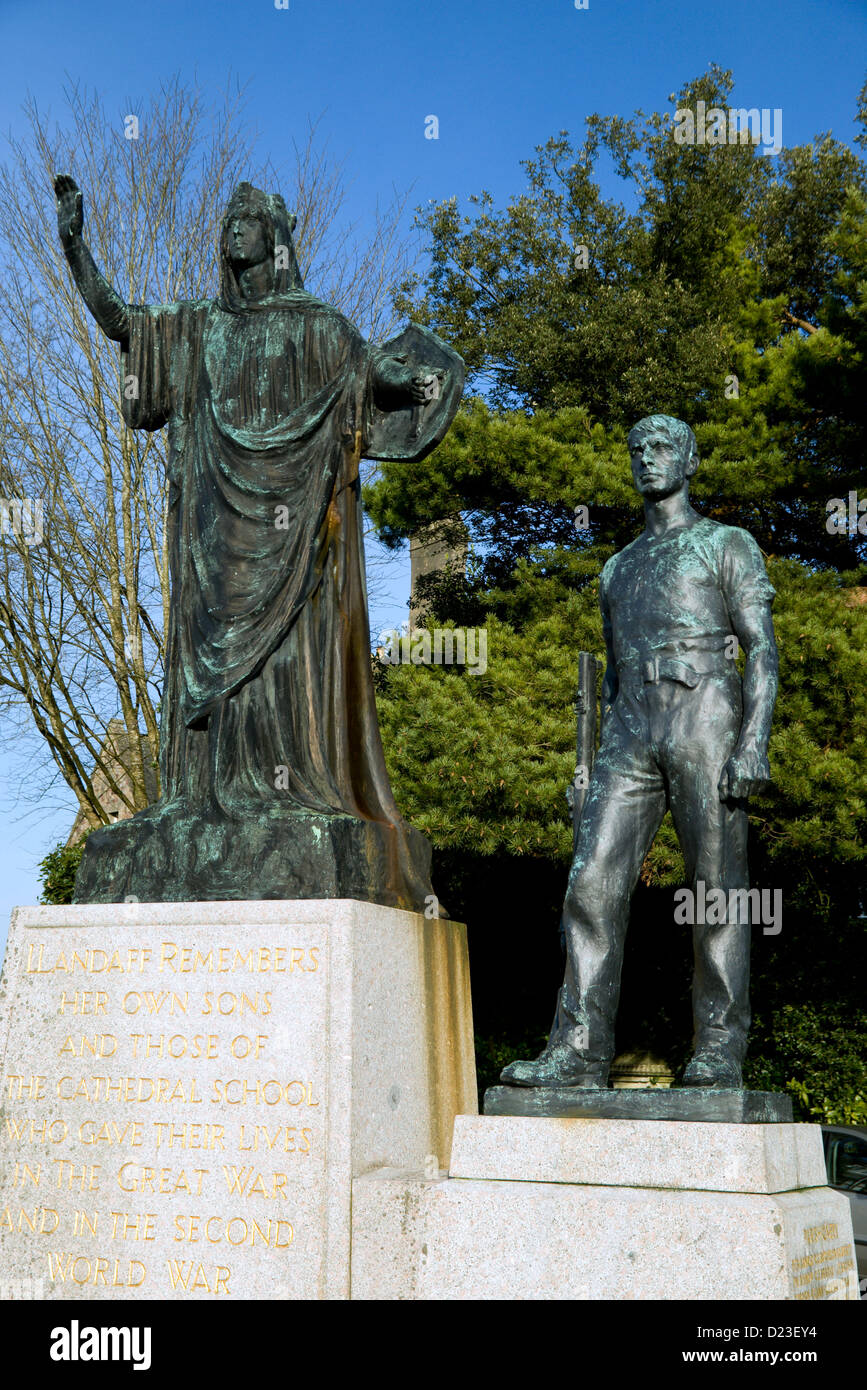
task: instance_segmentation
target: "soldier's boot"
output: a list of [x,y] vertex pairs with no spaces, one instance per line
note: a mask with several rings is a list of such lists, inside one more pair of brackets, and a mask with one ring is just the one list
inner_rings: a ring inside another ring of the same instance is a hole
[[743,1083],[741,1066],[726,1050],[718,1046],[706,1046],[699,1048],[685,1069],[682,1081],[683,1087],[698,1087],[720,1089],[743,1089]]
[[522,1060],[513,1062],[502,1071],[500,1079],[504,1084],[531,1087],[572,1087],[586,1089],[607,1088],[610,1062],[592,1061],[563,1041],[556,1040],[549,1043],[536,1060]]

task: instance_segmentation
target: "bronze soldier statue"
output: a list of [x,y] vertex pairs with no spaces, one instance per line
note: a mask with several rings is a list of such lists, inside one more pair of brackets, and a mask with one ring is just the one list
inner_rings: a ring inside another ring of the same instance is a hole
[[[750,926],[731,890],[747,890],[748,799],[770,779],[767,748],[777,688],[777,656],[771,610],[774,596],[759,549],[748,532],[702,517],[689,504],[689,482],[699,463],[694,433],[683,421],[658,414],[639,421],[628,438],[634,484],[644,500],[646,530],[605,564],[599,586],[607,661],[602,693],[602,731],[579,827],[563,915],[567,952],[565,977],[548,1046],[536,1061],[515,1061],[501,1073],[505,1084],[533,1087],[606,1087],[614,1049],[614,1029],[630,901],[644,860],[667,809],[671,810],[691,885],[724,891],[727,906],[722,923],[695,922],[693,994],[695,1049],[682,1080],[686,1086],[740,1088],[750,1017],[748,991]],[[738,642],[746,654],[743,682],[733,659]]]

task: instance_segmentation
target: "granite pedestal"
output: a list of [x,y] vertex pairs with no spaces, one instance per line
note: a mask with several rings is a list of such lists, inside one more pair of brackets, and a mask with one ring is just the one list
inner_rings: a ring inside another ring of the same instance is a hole
[[855,1299],[858,1295],[850,1214],[846,1197],[827,1188],[819,1127],[784,1123],[743,1124],[612,1119],[458,1116],[449,1170],[428,1181],[420,1174],[384,1170],[357,1178],[353,1185],[353,1298],[444,1300],[762,1300]]
[[459,924],[350,900],[333,901],[110,905],[19,909],[13,917],[0,996],[0,1298],[121,1299],[805,1299],[857,1297],[850,1216],[846,1197],[827,1189],[819,1128],[787,1122],[477,1116],[465,931]]
[[460,924],[351,900],[141,904],[23,908],[13,914],[0,995],[0,1295],[71,1299],[325,1299],[349,1297],[351,1178],[387,1165],[424,1171],[448,1163],[455,1113],[477,1109],[465,930]]

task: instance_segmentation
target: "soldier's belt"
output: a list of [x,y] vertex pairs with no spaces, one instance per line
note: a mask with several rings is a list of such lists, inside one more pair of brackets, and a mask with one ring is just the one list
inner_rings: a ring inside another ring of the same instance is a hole
[[661,680],[673,680],[689,688],[695,688],[704,676],[710,674],[723,674],[732,668],[723,653],[711,653],[704,655],[696,654],[694,665],[675,658],[665,657],[657,657],[626,663],[623,674],[636,672],[643,684],[656,684]]

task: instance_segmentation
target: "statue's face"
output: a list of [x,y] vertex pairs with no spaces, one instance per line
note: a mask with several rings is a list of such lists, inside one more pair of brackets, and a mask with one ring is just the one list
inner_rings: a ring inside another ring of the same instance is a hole
[[696,470],[689,465],[688,457],[671,438],[665,429],[652,428],[645,431],[634,431],[629,435],[628,442],[633,479],[636,489],[642,496],[650,498],[662,498],[679,491],[687,478]]
[[234,263],[249,266],[258,264],[267,259],[267,244],[264,230],[259,219],[251,216],[238,216],[232,219],[229,231],[228,246],[230,258]]

